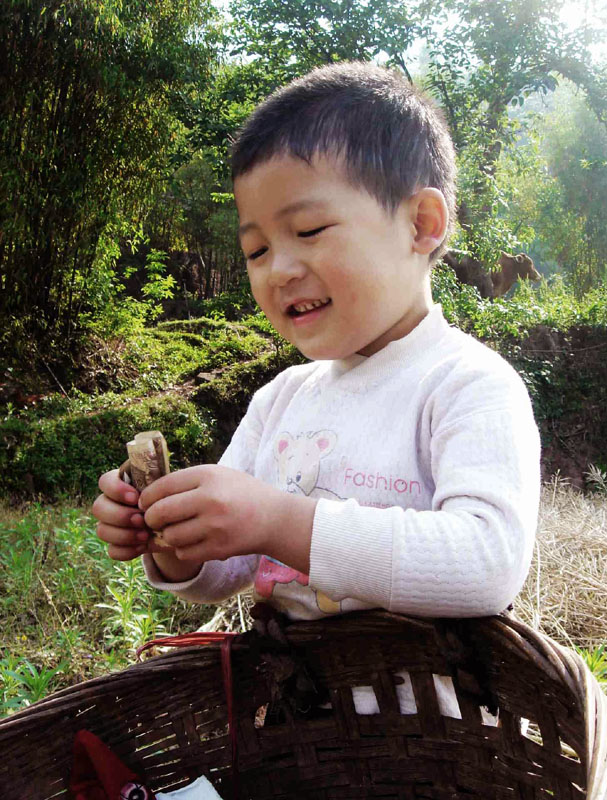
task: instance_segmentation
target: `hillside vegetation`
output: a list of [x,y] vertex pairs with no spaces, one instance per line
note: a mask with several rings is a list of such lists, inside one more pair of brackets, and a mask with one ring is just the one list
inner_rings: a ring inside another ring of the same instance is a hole
[[[206,318],[167,321],[106,341],[102,350],[96,338],[90,339],[90,359],[81,359],[77,370],[63,377],[60,392],[49,375],[44,395],[28,398],[18,394],[6,402],[0,420],[0,436],[6,445],[0,451],[0,497],[14,501],[54,501],[66,496],[88,498],[94,497],[99,474],[120,464],[125,459],[125,444],[137,430],[160,429],[166,435],[174,468],[218,459],[255,391],[285,367],[304,359],[275,333],[261,312],[251,313],[252,300],[244,292],[210,303]],[[607,470],[607,420],[601,410],[607,406],[607,298],[600,291],[590,292],[578,301],[560,280],[554,280],[535,291],[524,286],[510,300],[482,301],[474,289],[459,283],[450,269],[439,267],[434,274],[434,299],[442,303],[447,319],[501,352],[521,374],[530,392],[543,439],[545,478],[558,471],[582,489],[590,465]],[[15,370],[13,381],[27,380]]]

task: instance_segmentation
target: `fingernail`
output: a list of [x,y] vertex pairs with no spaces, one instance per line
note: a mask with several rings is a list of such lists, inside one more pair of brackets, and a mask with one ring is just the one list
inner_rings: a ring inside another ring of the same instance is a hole
[[148,540],[149,536],[147,532],[145,531],[139,531],[136,535],[137,540],[144,542]]
[[141,546],[137,546],[135,550],[139,554],[146,552],[147,548],[145,545],[139,545]]
[[125,496],[126,501],[129,503],[134,504],[136,503],[138,499],[138,495],[136,493],[132,492],[128,492]]

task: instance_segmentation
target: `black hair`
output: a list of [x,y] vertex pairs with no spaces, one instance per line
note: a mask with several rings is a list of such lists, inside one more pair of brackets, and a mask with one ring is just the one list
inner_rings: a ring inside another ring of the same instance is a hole
[[[384,208],[394,212],[401,202],[423,187],[435,187],[444,194],[449,213],[449,229],[455,218],[455,151],[443,113],[433,100],[395,71],[362,62],[345,62],[318,68],[273,93],[254,110],[232,144],[232,179],[279,154],[288,154],[310,163],[315,155],[333,154],[343,159],[348,178],[355,186],[362,187],[378,200]],[[446,248],[447,235],[431,255],[431,261],[437,260]]]

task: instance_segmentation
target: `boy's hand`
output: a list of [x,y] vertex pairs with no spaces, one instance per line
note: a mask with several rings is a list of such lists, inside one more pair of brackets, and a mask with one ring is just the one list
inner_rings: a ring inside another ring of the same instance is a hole
[[162,549],[153,543],[153,537],[145,525],[142,513],[137,506],[139,494],[135,488],[127,484],[118,477],[118,469],[103,474],[99,481],[99,488],[104,493],[96,499],[92,507],[92,514],[98,520],[97,534],[100,539],[108,544],[108,554],[113,560],[130,561],[146,552],[154,552]]
[[243,472],[218,465],[202,465],[174,472],[157,480],[141,493],[138,506],[145,512],[145,522],[152,530],[162,530],[164,542],[174,548],[178,559],[202,562],[216,559],[223,560],[235,555],[264,554],[279,559],[295,569],[308,573],[311,536],[316,499],[287,494]]

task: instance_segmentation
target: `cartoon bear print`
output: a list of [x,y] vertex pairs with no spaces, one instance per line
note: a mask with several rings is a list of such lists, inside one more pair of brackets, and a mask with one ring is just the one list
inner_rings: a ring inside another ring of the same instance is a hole
[[324,497],[332,499],[342,499],[334,492],[319,486],[318,481],[320,470],[321,460],[332,452],[337,442],[337,436],[333,431],[323,430],[299,435],[295,438],[288,432],[281,433],[276,442],[274,450],[278,462],[279,472],[279,485],[283,486],[289,493],[299,493],[315,497]]
[[[321,460],[332,452],[337,442],[337,435],[330,429],[307,433],[294,437],[289,432],[283,432],[278,436],[274,449],[279,471],[279,486],[283,487],[290,493],[334,499],[343,499],[334,492],[318,485]],[[264,597],[271,597],[275,583],[284,584],[294,582],[304,585],[309,585],[309,577],[300,572],[263,555],[260,563],[255,583],[257,593]],[[321,591],[314,590],[318,608],[325,613],[338,613],[341,609],[341,604],[334,601]]]

